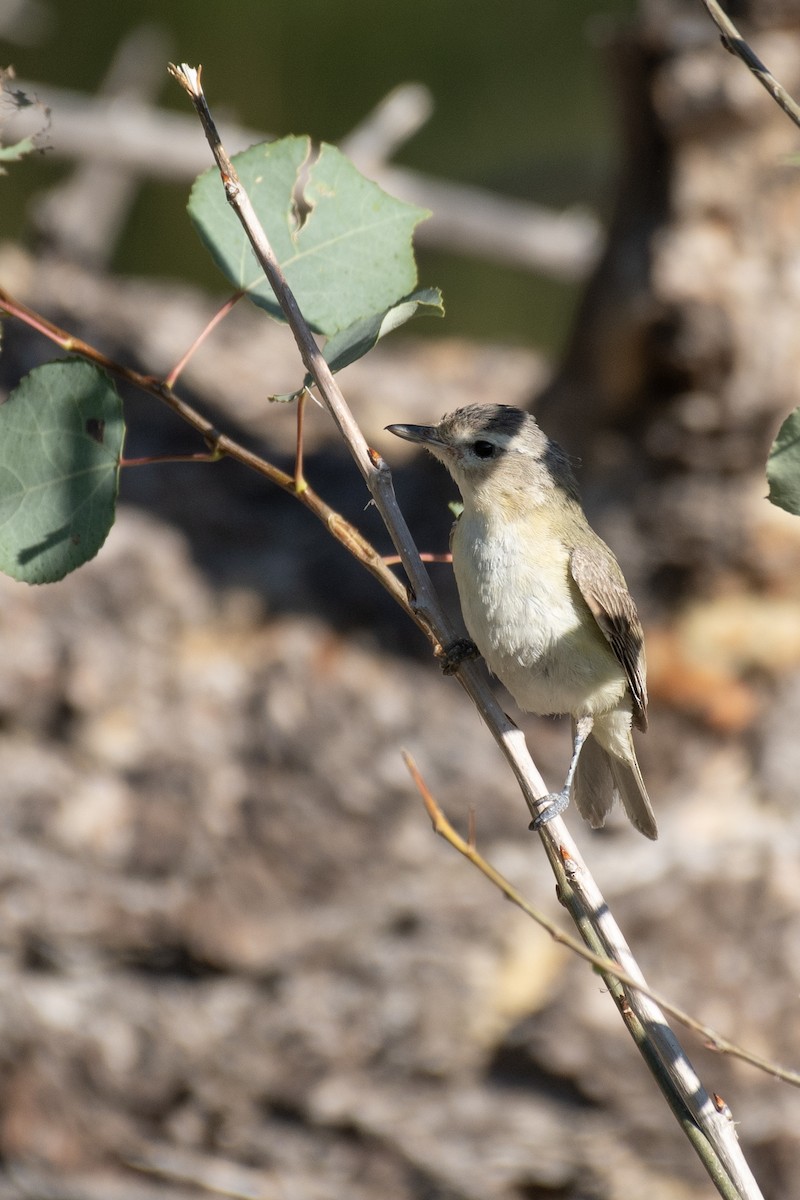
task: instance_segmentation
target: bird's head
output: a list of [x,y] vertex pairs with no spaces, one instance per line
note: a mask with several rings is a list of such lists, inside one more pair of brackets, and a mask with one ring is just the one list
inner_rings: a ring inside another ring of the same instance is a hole
[[444,416],[436,426],[397,424],[386,426],[387,430],[406,440],[419,443],[445,465],[458,486],[465,503],[499,500],[505,496],[523,495],[529,503],[535,503],[560,486],[573,496],[578,490],[565,452],[543,433],[533,416],[513,406],[492,404],[466,406]]

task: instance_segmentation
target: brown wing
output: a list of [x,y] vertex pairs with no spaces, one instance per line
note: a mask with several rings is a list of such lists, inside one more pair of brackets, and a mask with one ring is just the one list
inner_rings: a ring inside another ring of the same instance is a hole
[[570,570],[574,580],[625,673],[633,699],[633,722],[641,730],[647,729],[647,707],[646,668],[642,627],[634,604],[616,559],[600,538],[586,546],[575,548],[570,555]]

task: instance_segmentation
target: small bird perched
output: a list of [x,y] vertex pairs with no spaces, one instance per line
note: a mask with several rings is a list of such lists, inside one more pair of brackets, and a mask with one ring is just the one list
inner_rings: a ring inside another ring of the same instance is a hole
[[632,724],[643,731],[648,726],[643,630],[616,557],[589,525],[580,502],[576,480],[564,451],[543,433],[533,416],[507,405],[470,405],[443,417],[437,426],[391,424],[387,430],[409,441],[419,442],[446,466],[460,490],[464,506],[451,538],[454,571],[466,629],[492,672],[502,681],[521,709],[540,715],[571,714],[575,733],[573,754],[563,791],[548,795],[550,803],[533,824],[536,828],[566,808],[572,791],[581,814],[595,827],[602,826],[617,794],[634,826],[650,839],[657,838],[657,826],[633,747]]

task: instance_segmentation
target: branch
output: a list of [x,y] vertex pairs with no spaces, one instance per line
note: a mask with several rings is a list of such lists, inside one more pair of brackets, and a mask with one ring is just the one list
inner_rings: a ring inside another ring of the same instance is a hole
[[791,120],[800,128],[800,106],[775,78],[743,38],[733,21],[725,14],[717,0],[702,0],[709,15],[720,31],[722,43],[729,52],[740,58]]
[[278,487],[299,499],[325,526],[332,536],[360,561],[413,620],[420,624],[408,600],[405,589],[378,552],[356,528],[328,504],[308,485],[298,486],[295,477],[282,471],[219,430],[191,405],[176,395],[169,384],[153,376],[140,373],[117,362],[84,341],[71,335],[11,296],[0,286],[0,310],[28,325],[67,352],[77,354],[164,403],[201,436],[210,453],[211,460],[229,457],[262,475]]
[[525,899],[520,892],[477,851],[472,838],[465,840],[453,828],[429,790],[411,755],[404,751],[403,758],[422,799],[432,823],[434,831],[471,863],[508,899],[549,934],[553,940],[564,946],[605,975],[609,975],[646,995],[682,1024],[704,1038],[709,1048],[738,1059],[795,1087],[800,1087],[800,1072],[785,1068],[737,1045],[706,1024],[702,1023],[659,993],[628,974],[620,964],[607,957],[593,953]]
[[[394,496],[390,471],[381,456],[369,449],[287,283],[267,237],[223,147],[202,90],[199,71],[185,64],[169,69],[193,103],[220,172],[226,195],[244,230],[290,326],[304,364],[339,429],[363,477],[395,545],[413,589],[412,610],[442,647],[451,643],[454,637]],[[703,1086],[657,1004],[635,987],[623,984],[610,975],[605,979],[625,1022],[671,1108],[722,1196],[732,1200],[756,1200],[762,1196],[739,1146],[731,1116],[719,1110]],[[561,819],[556,817],[538,831],[556,878],[560,894],[590,951],[615,961],[637,985],[645,983],[643,975]],[[529,755],[522,732],[503,713],[478,668],[466,661],[459,667],[456,675],[473,701],[514,772],[531,813],[537,815],[547,790]]]
[[216,327],[229,313],[245,294],[244,290],[236,290],[217,311],[191,345],[184,353],[169,373],[164,382],[167,387],[172,389],[188,363],[201,344],[207,339]]

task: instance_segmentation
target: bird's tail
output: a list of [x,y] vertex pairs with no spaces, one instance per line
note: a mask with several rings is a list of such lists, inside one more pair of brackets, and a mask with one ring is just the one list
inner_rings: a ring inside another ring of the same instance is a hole
[[600,828],[618,795],[631,822],[639,831],[652,840],[657,838],[656,820],[638,764],[630,735],[630,758],[627,762],[606,751],[591,734],[584,744],[578,761],[573,788],[574,799],[581,814],[595,828]]

